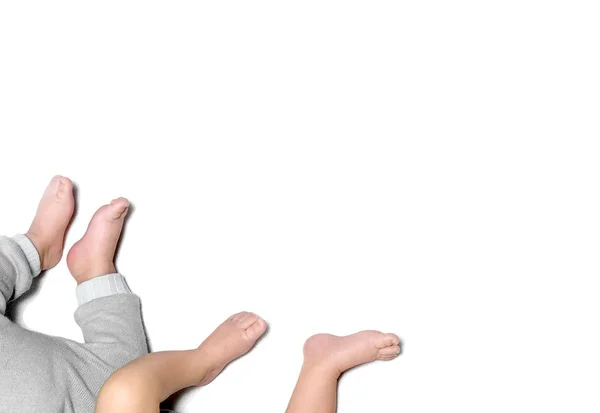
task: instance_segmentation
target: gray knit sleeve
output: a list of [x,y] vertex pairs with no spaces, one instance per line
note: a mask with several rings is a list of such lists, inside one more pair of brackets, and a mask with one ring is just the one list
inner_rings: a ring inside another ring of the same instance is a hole
[[147,342],[142,319],[140,297],[130,292],[121,274],[112,274],[110,275],[96,278],[78,286],[77,294],[80,305],[75,313],[75,320],[82,330],[85,342],[89,344],[112,344],[127,352],[138,356],[147,353]]
[[94,278],[83,283],[77,286],[76,293],[79,307],[95,299],[117,294],[127,294],[131,292],[124,278],[121,274],[115,273]]
[[8,303],[11,299],[15,299],[23,294],[30,288],[33,278],[37,276],[40,272],[40,261],[38,253],[32,242],[24,235],[18,235],[12,238],[4,237],[0,237],[0,314],[4,314]]

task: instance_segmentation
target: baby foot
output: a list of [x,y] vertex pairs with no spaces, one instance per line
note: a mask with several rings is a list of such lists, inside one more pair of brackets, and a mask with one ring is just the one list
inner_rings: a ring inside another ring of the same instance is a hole
[[32,242],[36,248],[40,257],[41,269],[46,270],[56,266],[60,260],[63,252],[65,232],[74,212],[74,204],[73,187],[72,183],[68,178],[60,176],[55,176],[51,181],[45,191],[40,202],[34,219],[26,235]]
[[124,198],[117,198],[108,205],[102,206],[94,215],[83,238],[73,245],[67,256],[67,265],[73,277],[79,284],[96,277],[117,272],[114,265],[114,256],[129,206],[128,200]]
[[377,360],[391,360],[400,354],[400,339],[394,334],[386,334],[376,331],[363,331],[352,335],[341,337],[328,334],[320,334],[313,336],[306,341],[304,348],[304,360],[305,366],[317,366],[334,372],[338,375],[351,368]]
[[263,335],[266,330],[267,326],[264,320],[252,313],[246,312],[242,312],[232,316],[222,324],[201,344],[197,350],[206,360],[210,360],[213,364],[206,375],[198,385],[202,386],[208,384],[215,379],[227,364],[248,352],[255,344],[258,339]]

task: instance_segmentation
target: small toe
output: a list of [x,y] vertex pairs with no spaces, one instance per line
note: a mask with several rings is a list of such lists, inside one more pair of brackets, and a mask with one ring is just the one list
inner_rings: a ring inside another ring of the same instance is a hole
[[377,348],[381,349],[387,347],[400,345],[399,344],[400,341],[398,336],[394,334],[382,334],[382,336],[377,340],[376,345]]
[[61,191],[68,190],[72,189],[73,184],[71,180],[67,177],[61,176],[57,176],[56,179],[58,179],[58,184],[59,182],[58,189]]
[[396,345],[392,346],[391,346],[380,349],[378,353],[378,359],[383,360],[390,360],[396,357],[400,354],[400,347]]
[[233,315],[228,319],[236,322],[238,322],[243,319],[246,318],[246,316],[251,313],[243,311],[245,312],[240,312]]
[[58,183],[56,191],[56,197],[60,200],[67,200],[73,197],[73,186],[72,182],[69,178],[58,176]]
[[109,207],[110,213],[110,217],[113,219],[118,219],[125,215],[128,209],[129,205],[129,201],[125,198],[120,197],[120,198],[115,199],[110,203]]

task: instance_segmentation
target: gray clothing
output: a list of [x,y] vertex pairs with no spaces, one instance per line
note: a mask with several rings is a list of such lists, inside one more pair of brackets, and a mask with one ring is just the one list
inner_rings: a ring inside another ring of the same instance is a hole
[[4,316],[9,300],[18,298],[29,289],[33,278],[40,273],[40,259],[35,247],[27,237],[20,235],[12,238],[0,237],[0,413],[94,413],[96,399],[102,385],[114,371],[148,352],[142,321],[139,297],[131,293],[121,274],[111,274],[95,278],[82,284],[77,287],[78,308],[75,313],[75,320],[83,332],[84,344],[67,339],[49,336],[24,329]]

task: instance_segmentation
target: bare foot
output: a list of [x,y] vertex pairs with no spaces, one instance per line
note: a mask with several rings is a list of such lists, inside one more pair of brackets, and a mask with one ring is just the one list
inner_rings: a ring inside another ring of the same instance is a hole
[[67,256],[67,265],[73,277],[79,284],[96,277],[117,272],[114,265],[114,256],[123,226],[124,220],[128,210],[129,204],[128,200],[124,198],[117,198],[108,205],[102,206],[94,215],[83,238],[73,245]]
[[245,354],[254,346],[256,342],[264,333],[267,327],[266,322],[255,314],[247,312],[242,312],[232,316],[217,328],[199,347],[196,351],[200,352],[205,359],[210,360],[214,362],[214,367],[209,370],[207,374],[198,385],[202,386],[208,384],[215,379],[227,364]]
[[55,176],[51,181],[46,189],[40,202],[34,219],[29,230],[26,235],[36,247],[40,257],[41,269],[46,270],[56,266],[60,260],[63,252],[65,232],[74,212],[74,202],[72,182],[68,178],[60,176]]
[[333,371],[339,375],[345,371],[359,365],[378,360],[390,360],[400,355],[400,339],[394,334],[386,334],[376,331],[363,331],[352,335],[341,337],[328,334],[320,334],[310,337],[306,342],[304,348],[304,366],[314,366],[324,368]]

